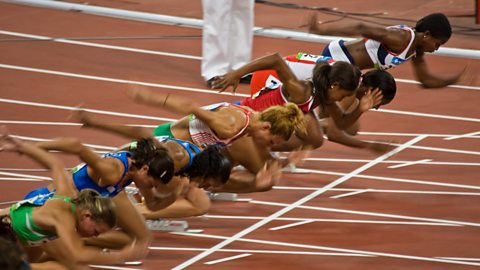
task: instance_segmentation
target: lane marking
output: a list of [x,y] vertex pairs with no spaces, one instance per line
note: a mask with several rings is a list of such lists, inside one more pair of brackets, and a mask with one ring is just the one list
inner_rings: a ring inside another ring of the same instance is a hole
[[[438,223],[444,223],[460,225],[467,226],[480,227],[480,223],[461,221],[449,220],[443,219],[429,218],[410,216],[405,215],[387,214],[366,211],[348,210],[336,208],[319,207],[311,206],[298,206],[297,208],[313,210],[320,211],[332,212],[349,214],[362,215],[372,216],[393,218],[400,219],[407,219],[420,221],[424,221]],[[289,206],[289,204],[273,202],[269,202],[256,200],[252,200],[248,203],[276,206],[282,207]]]
[[[417,226],[415,225],[424,226],[445,226],[449,227],[454,226],[462,226],[460,225],[444,223],[419,222],[405,221],[396,221],[374,220],[370,220],[348,219],[329,219],[307,218],[285,218],[279,217],[274,220],[283,221],[307,221],[320,222],[343,223],[376,224],[399,225],[412,225]],[[236,219],[257,220],[266,218],[267,217],[251,216],[236,216],[214,215],[205,215],[201,217],[219,219]]]
[[444,259],[453,260],[468,261],[480,261],[480,258],[467,258],[451,257],[435,257],[437,258]]
[[164,56],[180,58],[197,60],[201,60],[203,58],[197,56],[182,54],[172,53],[142,49],[120,46],[109,45],[98,43],[86,42],[73,40],[62,38],[56,38],[23,33],[0,30],[0,34],[22,37],[38,40],[44,41],[48,41],[62,43],[92,47],[132,52]]
[[[98,43],[78,41],[64,38],[56,38],[45,36],[36,35],[3,30],[0,30],[0,34],[22,37],[45,41],[49,41],[69,44],[72,45],[76,45],[108,49],[131,52],[140,53],[163,56],[180,58],[196,60],[202,60],[202,56],[195,56],[191,55],[150,50],[121,46],[109,45]],[[459,85],[450,85],[445,87],[465,89],[472,90],[480,90],[480,87],[475,86]],[[411,84],[420,84],[418,81],[407,79],[396,78],[396,82]]]
[[[57,105],[53,104],[41,103],[25,101],[16,100],[0,98],[0,102],[15,104],[31,106],[51,108],[74,111],[79,109],[77,107]],[[147,119],[153,120],[168,121],[175,121],[176,119],[149,116],[133,114],[122,113],[102,110],[91,109],[85,108],[84,110],[88,112],[96,113],[100,114],[118,116],[134,118]]]
[[[329,247],[325,246],[313,245],[298,244],[275,241],[260,240],[256,239],[244,238],[240,238],[238,241],[254,243],[283,246],[294,247],[309,249],[325,250],[339,252],[345,252],[375,256],[405,259],[424,261],[457,264],[467,265],[480,266],[480,263],[467,262],[461,261],[442,259],[437,258],[425,257],[409,255],[405,255],[392,253],[388,253],[368,251],[349,249]],[[218,239],[227,239],[230,237],[219,236],[215,235],[201,234],[194,234],[178,232],[173,232],[170,234],[203,238]]]
[[341,194],[333,196],[332,196],[329,198],[336,199],[349,196],[357,195],[363,193],[368,192],[371,190],[369,189],[364,189],[362,190],[352,191],[352,192]]
[[[66,122],[54,122],[34,121],[18,121],[4,120],[0,120],[0,124],[9,124],[30,125],[43,125],[64,126],[82,126],[84,125],[80,123]],[[141,127],[150,128],[155,128],[159,125],[152,125],[132,124],[124,124],[122,125],[129,126]]]
[[449,137],[448,138],[444,138],[444,140],[452,140],[462,138],[473,138],[471,137],[475,138],[477,138],[473,136],[480,134],[480,131],[476,131],[478,132],[473,132],[465,134],[458,135]]
[[[350,253],[344,253],[322,252],[313,252],[299,251],[295,251],[289,250],[291,251],[267,250],[256,250],[234,249],[222,249],[218,252],[239,253],[249,253],[270,254],[274,254],[297,255],[306,255],[329,256],[341,256],[364,257],[375,257],[370,255]],[[173,251],[203,251],[207,248],[188,248],[166,247],[152,247],[152,246],[148,248],[152,250]]]
[[402,164],[393,165],[386,167],[389,168],[394,169],[403,167],[410,166],[418,164],[429,164],[432,159],[423,159],[421,160],[406,162]]
[[238,259],[246,257],[253,255],[249,253],[243,253],[245,254],[240,254],[235,256],[227,257],[222,259],[206,262],[204,264],[210,265],[219,263],[232,260]]
[[[359,174],[354,177],[364,179],[384,181],[395,182],[414,184],[429,185],[436,186],[451,187],[458,188],[473,189],[480,190],[480,186],[457,184],[439,182],[420,180],[407,179],[388,177],[368,175],[363,175]],[[311,173],[320,174],[339,176],[347,175],[345,173],[341,173],[328,171],[308,169],[303,169],[303,170]]]
[[305,220],[301,221],[285,225],[281,226],[274,227],[267,229],[274,231],[283,229],[288,228],[289,228],[306,224],[312,223],[315,221],[313,220]]
[[[308,161],[312,161],[329,162],[333,162],[338,163],[336,162],[355,163],[365,163],[370,161],[372,160],[356,159],[332,158],[315,158],[310,157],[303,160]],[[462,166],[480,166],[480,163],[466,162],[448,162],[432,161],[427,164],[432,165],[441,165]],[[411,162],[412,161],[400,160],[388,160],[380,162],[383,164],[399,164]]]
[[[394,136],[407,136],[416,137],[420,135],[427,135],[430,137],[444,137],[455,136],[457,135],[445,134],[439,134],[413,133],[402,133],[394,132],[396,133],[390,132],[373,132],[359,131],[358,134],[363,135],[375,135]],[[480,136],[471,136],[471,138],[480,138]]]
[[[432,191],[410,190],[399,190],[377,189],[373,189],[369,188],[369,192],[382,193],[397,193],[428,195],[451,195],[474,196],[480,196],[480,192],[461,192],[439,191]],[[286,190],[316,190],[316,187],[305,187],[285,186],[274,186],[273,189]],[[330,191],[359,191],[365,189],[342,188],[334,188]]]
[[45,177],[41,176],[31,175],[15,173],[4,172],[0,172],[0,176],[1,175],[11,176],[22,177],[18,180],[22,180],[21,178],[31,178],[39,180],[47,180],[51,181],[51,178],[49,177]]
[[[127,84],[135,84],[152,87],[171,89],[182,91],[190,91],[194,92],[212,94],[232,96],[243,97],[249,97],[249,95],[245,94],[238,93],[234,94],[229,92],[220,92],[214,91],[197,88],[188,87],[184,87],[169,85],[136,81],[103,77],[98,76],[84,75],[75,73],[63,72],[58,71],[27,67],[4,64],[0,64],[0,68],[10,69],[49,74],[71,77],[104,81]],[[374,111],[388,113],[435,118],[464,121],[480,122],[480,119],[476,118],[465,117],[423,113],[394,110],[380,109]]]
[[177,266],[172,269],[176,270],[183,269],[202,259],[219,249],[233,242],[239,238],[255,230],[284,214],[330,189],[350,179],[359,173],[368,169],[376,165],[380,161],[387,159],[410,146],[427,137],[425,136],[420,136],[413,139],[385,154],[379,157],[371,162],[364,165],[348,174],[325,186],[297,201],[274,213],[268,217],[258,222],[243,230],[205,251]]

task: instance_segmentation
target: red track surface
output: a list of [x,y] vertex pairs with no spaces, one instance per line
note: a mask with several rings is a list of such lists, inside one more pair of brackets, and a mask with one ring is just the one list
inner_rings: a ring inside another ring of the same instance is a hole
[[[480,146],[478,137],[443,140],[449,135],[459,135],[480,131],[479,83],[467,78],[458,84],[473,86],[477,89],[451,88],[424,90],[416,85],[399,82],[396,100],[384,108],[395,112],[369,112],[363,116],[361,130],[365,132],[384,132],[397,134],[363,134],[361,138],[393,141],[403,144],[417,137],[405,133],[446,135],[442,137],[428,136],[413,145],[427,148],[408,148],[385,160],[390,161],[413,161],[432,159],[431,163],[392,168],[387,167],[400,163],[380,163],[345,178],[343,182],[302,204],[311,208],[291,208],[279,218],[315,219],[310,223],[279,230],[268,229],[301,221],[275,219],[241,237],[255,242],[235,241],[222,248],[237,251],[211,250],[216,244],[247,229],[264,218],[311,194],[315,190],[298,188],[321,188],[341,178],[337,173],[349,174],[379,156],[326,142],[322,148],[313,152],[312,158],[301,167],[315,171],[308,174],[284,174],[280,188],[264,193],[245,195],[258,202],[215,202],[209,214],[232,218],[188,218],[191,228],[204,230],[203,234],[191,236],[156,233],[151,252],[141,267],[125,267],[120,269],[169,269],[179,265],[206,250],[214,252],[192,264],[189,269],[309,269],[472,269],[479,267],[480,223],[480,187],[478,183]],[[0,123],[6,123],[13,134],[48,139],[60,136],[77,136],[87,143],[114,147],[126,142],[120,138],[93,130],[81,129],[77,126],[26,123],[21,121],[46,122],[66,122],[72,106],[82,103],[87,108],[111,112],[135,114],[138,118],[103,114],[103,118],[125,123],[156,125],[164,121],[146,119],[142,116],[179,118],[169,113],[130,103],[125,94],[127,84],[62,74],[52,74],[51,71],[193,88],[206,89],[200,75],[200,61],[189,59],[99,48],[48,41],[0,41]],[[78,13],[0,3],[0,30],[52,37],[96,37],[186,35],[201,36],[201,30],[108,18]],[[397,4],[369,0],[356,7],[351,1],[322,1],[322,6],[334,6],[347,11],[366,12],[388,11],[390,16],[416,19],[430,12],[439,11],[452,15],[469,14],[473,16],[452,18],[453,24],[473,26],[474,1],[419,1],[408,0]],[[30,181],[28,176],[9,181],[5,172],[30,175],[47,175],[40,171],[9,171],[13,168],[30,169],[39,167],[28,159],[2,152],[0,162],[0,201],[2,207],[9,206],[6,202],[18,200],[28,191],[46,183]],[[201,18],[200,1],[98,1],[91,4],[171,15]],[[173,53],[201,56],[201,39],[85,40],[90,42]],[[306,21],[306,12],[256,5],[256,25],[295,28]],[[277,51],[283,55],[302,51],[319,54],[324,44],[255,37],[254,57]],[[480,61],[449,57],[429,56],[428,62],[432,71],[438,74],[454,74],[468,63],[471,79],[479,74]],[[154,91],[166,91],[190,98],[204,105],[220,101],[235,101],[240,97],[173,89],[166,87],[153,87]],[[454,35],[447,46],[480,50],[479,36]],[[413,79],[412,68],[407,64],[391,72],[396,78]],[[253,255],[211,265],[203,263],[245,253]],[[331,196],[369,189],[369,191],[336,199]],[[74,166],[79,160],[64,155],[66,166]],[[434,114],[438,116],[422,116],[398,113],[398,111]],[[436,260],[440,257],[467,258],[448,262]],[[358,220],[387,221],[394,223],[365,223]],[[296,1],[308,5],[318,5],[317,1]],[[347,256],[324,255],[319,252],[333,252]],[[44,106],[18,104],[19,101],[40,104]],[[2,39],[19,38],[11,35],[0,35]],[[290,251],[290,254],[276,254],[272,251]],[[459,117],[455,119],[444,119],[441,115]],[[469,260],[477,266],[461,264]],[[39,69],[35,71],[19,70],[25,68]],[[410,222],[431,222],[416,225]],[[432,194],[425,191],[448,192]],[[264,202],[277,203],[281,205],[268,205]],[[197,249],[193,250],[177,250],[173,248]],[[53,109],[52,105],[67,107]],[[324,20],[334,18],[321,15]],[[262,219],[246,219],[251,216]],[[166,250],[155,250],[156,246]],[[346,210],[359,212],[340,212]]]

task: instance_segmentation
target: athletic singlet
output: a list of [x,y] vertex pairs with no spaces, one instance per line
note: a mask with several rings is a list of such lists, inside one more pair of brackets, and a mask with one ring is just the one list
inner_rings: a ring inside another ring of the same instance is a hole
[[395,28],[407,31],[410,31],[410,41],[406,47],[401,53],[397,54],[390,51],[384,46],[379,42],[368,38],[365,42],[365,47],[376,69],[385,70],[391,68],[396,67],[415,56],[415,52],[407,58],[406,56],[415,38],[415,34],[413,30],[405,25],[389,26],[388,28],[392,29],[396,29]]
[[[273,70],[255,71],[252,78],[251,90],[252,94],[250,98],[243,99],[240,104],[244,106],[247,106],[257,111],[263,110],[271,106],[278,105],[283,105],[288,102],[289,102],[282,92],[281,89],[282,83],[279,79],[277,73]],[[284,59],[287,65],[299,80],[305,80],[312,77],[312,73],[316,63],[323,61],[327,61],[331,65],[335,62],[331,57],[319,55],[314,55],[300,52],[294,55],[289,55]],[[312,96],[305,102],[297,105],[304,113],[308,113],[317,106],[313,106],[314,98]]]
[[[240,105],[249,107],[257,111],[261,111],[269,107],[277,105],[284,105],[289,102],[283,94],[281,90],[281,84],[274,83],[269,86],[266,86],[261,90],[252,96],[241,101]],[[302,112],[307,113],[317,106],[312,106],[314,99],[311,95],[308,100],[301,104],[296,104]]]
[[210,127],[200,120],[193,115],[190,115],[189,120],[189,129],[190,135],[194,143],[199,146],[208,145],[213,145],[228,146],[241,136],[249,125],[252,112],[246,109],[239,106],[224,102],[201,107],[204,109],[212,111],[216,110],[221,107],[225,107],[232,106],[239,108],[245,114],[246,118],[246,122],[244,126],[237,134],[230,138],[226,139],[222,139],[218,138],[214,132]]
[[[299,52],[299,53],[288,56],[284,58],[285,62],[290,69],[294,74],[298,80],[305,80],[311,78],[316,63],[323,61],[327,61],[331,65],[335,62],[332,58],[328,56],[308,54],[307,53]],[[275,70],[261,70],[253,72],[252,80],[250,84],[251,96],[267,86],[272,87],[273,84],[282,84],[280,80],[278,75]]]
[[132,156],[132,152],[123,151],[115,153],[108,153],[103,156],[115,158],[120,160],[124,166],[124,170],[122,175],[116,184],[112,186],[107,186],[101,187],[91,179],[87,172],[87,164],[81,164],[73,168],[72,169],[72,174],[75,185],[79,191],[88,188],[93,189],[100,193],[101,196],[108,197],[114,197],[123,190],[126,186],[130,185],[134,181],[131,179],[128,180],[122,185],[119,184],[127,172],[129,168],[128,161],[128,157]]
[[56,239],[57,235],[53,232],[42,230],[34,223],[32,214],[34,208],[44,205],[47,200],[54,199],[61,199],[71,204],[71,210],[73,215],[75,212],[75,205],[71,201],[71,197],[57,196],[52,192],[50,193],[36,196],[32,198],[18,202],[10,207],[10,217],[12,228],[15,232],[19,240],[26,245],[33,247],[34,246],[39,246],[48,242]]
[[[404,25],[399,25],[397,26],[391,26],[387,28],[398,28],[406,31],[410,31],[411,35],[410,42],[400,54],[396,54],[386,49],[380,42],[370,39],[364,39],[366,51],[374,65],[374,68],[384,70],[395,67],[410,59],[415,56],[415,52],[407,58],[406,56],[415,38],[414,30]],[[345,40],[336,40],[329,43],[323,50],[322,55],[332,57],[336,61],[345,61],[355,65],[353,58],[344,45]]]
[[200,148],[199,148],[195,145],[189,142],[169,137],[170,136],[156,136],[155,138],[160,142],[171,141],[175,142],[180,145],[187,151],[189,158],[189,159],[188,163],[175,173],[177,175],[182,174],[185,170],[189,168],[193,162],[194,157],[201,152]]

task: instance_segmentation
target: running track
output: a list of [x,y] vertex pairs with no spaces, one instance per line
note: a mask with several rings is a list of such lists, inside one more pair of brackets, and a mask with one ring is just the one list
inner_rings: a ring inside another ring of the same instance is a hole
[[[428,58],[429,67],[438,74],[453,74],[468,64],[470,73],[458,86],[435,90],[425,90],[412,83],[398,82],[398,94],[395,101],[381,110],[364,114],[360,138],[395,142],[398,146],[393,152],[382,155],[348,148],[327,142],[301,166],[310,173],[284,175],[279,186],[270,192],[242,195],[251,202],[216,202],[207,216],[187,219],[192,229],[203,229],[204,233],[195,235],[156,233],[149,255],[142,266],[105,266],[98,269],[244,269],[248,267],[267,269],[477,269],[480,265],[479,239],[480,227],[480,187],[478,180],[480,161],[480,133],[479,82],[474,80],[480,67],[480,60],[434,56]],[[104,119],[129,124],[153,126],[180,116],[130,103],[125,94],[128,83],[148,85],[155,91],[163,91],[190,98],[203,105],[221,101],[236,101],[244,95],[219,94],[206,89],[200,75],[201,31],[197,29],[140,22],[0,2],[0,124],[6,124],[12,133],[30,140],[40,140],[63,136],[76,136],[102,152],[124,143],[121,138],[93,130],[80,129],[78,124],[67,121],[71,110],[80,104],[96,112]],[[44,185],[48,175],[28,159],[3,152],[0,161],[0,204],[4,208],[33,188]],[[392,17],[416,18],[433,11],[459,14],[473,11],[473,1],[424,1],[421,5],[411,0],[383,8],[383,1],[369,0],[356,7],[349,1],[322,1],[322,5],[363,12],[387,10]],[[200,1],[97,1],[89,4],[201,19]],[[306,12],[256,5],[256,25],[299,29]],[[259,37],[255,37],[254,57],[277,51],[284,55],[301,51],[319,53],[324,44]],[[447,46],[479,50],[478,36],[453,36]],[[406,64],[392,72],[397,79],[414,80],[410,66]],[[93,39],[93,37],[153,37],[156,39]],[[62,154],[67,167],[79,163],[76,158]],[[468,18],[453,18],[454,23],[468,25]],[[68,37],[83,37],[82,41],[72,42]],[[300,1],[308,5],[319,5],[316,1]],[[173,35],[185,38],[159,38]],[[240,92],[246,93],[247,87],[243,85]],[[61,38],[42,42],[46,38]]]

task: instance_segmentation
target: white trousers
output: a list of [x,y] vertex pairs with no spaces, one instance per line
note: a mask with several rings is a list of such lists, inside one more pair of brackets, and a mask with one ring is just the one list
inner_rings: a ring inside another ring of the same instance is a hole
[[215,76],[224,74],[232,69],[236,69],[251,61],[251,56],[253,36],[253,28],[254,24],[253,20],[254,0],[202,0],[203,10],[203,18],[204,22],[203,26],[202,49],[202,61],[201,68],[202,76],[207,80]]

